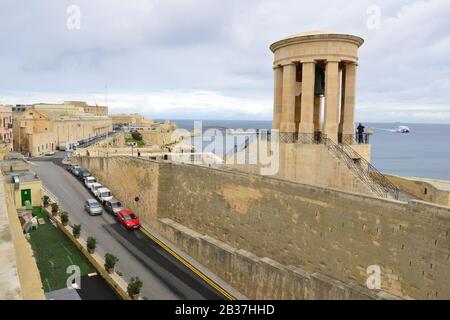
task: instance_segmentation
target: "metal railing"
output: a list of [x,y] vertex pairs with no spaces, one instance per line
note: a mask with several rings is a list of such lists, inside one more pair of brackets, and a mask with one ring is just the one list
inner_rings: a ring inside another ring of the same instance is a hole
[[399,199],[400,190],[393,184],[369,162],[359,154],[349,145],[344,143],[338,144],[326,137],[324,137],[324,143],[328,150],[332,152],[338,159],[343,161],[347,166],[351,170],[375,193],[379,196],[385,198],[389,195],[395,199]]
[[369,144],[370,142],[370,136],[374,133],[369,132],[365,132],[361,133],[355,132],[355,134],[348,134],[338,133],[338,141],[339,143],[352,144]]
[[231,157],[235,154],[244,150],[248,148],[251,142],[253,142],[253,138],[255,137],[246,137],[245,141],[239,145],[239,146],[235,144],[234,148],[230,150],[225,154],[224,159],[225,160]]
[[[284,143],[309,144],[324,144],[329,151],[339,160],[340,160],[372,191],[377,195],[383,198],[391,197],[398,200],[400,196],[400,189],[397,187],[368,161],[351,147],[354,140],[358,143],[358,135],[348,135],[345,139],[341,136],[338,144],[321,132],[310,133],[279,133],[279,142]],[[226,154],[226,158],[231,157],[234,153],[239,152],[247,148],[253,139],[250,139],[231,150]],[[258,139],[270,141],[271,139],[270,132],[263,135],[256,134]],[[363,137],[362,144],[368,143],[370,133],[363,133]]]

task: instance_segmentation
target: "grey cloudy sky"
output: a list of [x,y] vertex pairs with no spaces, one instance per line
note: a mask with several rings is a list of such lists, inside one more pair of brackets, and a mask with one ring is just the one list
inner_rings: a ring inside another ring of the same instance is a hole
[[[61,102],[65,100],[85,100],[91,103],[105,104],[105,86],[112,112],[141,112],[155,118],[248,119],[271,119],[273,90],[272,55],[268,47],[272,42],[289,35],[312,30],[333,30],[362,36],[366,41],[360,52],[360,66],[358,70],[358,100],[357,119],[364,121],[388,121],[450,123],[450,0],[317,0],[313,1],[287,0],[83,0],[0,0],[0,103]],[[67,8],[71,5],[78,5],[81,11],[81,29],[73,30],[67,29]],[[367,23],[373,16],[372,6],[381,10],[380,29],[369,28]]]

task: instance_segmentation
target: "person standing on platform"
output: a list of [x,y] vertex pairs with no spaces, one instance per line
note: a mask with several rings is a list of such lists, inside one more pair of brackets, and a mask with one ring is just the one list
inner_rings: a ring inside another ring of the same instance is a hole
[[364,143],[364,132],[365,128],[360,122],[357,128],[358,138],[358,143],[360,144]]

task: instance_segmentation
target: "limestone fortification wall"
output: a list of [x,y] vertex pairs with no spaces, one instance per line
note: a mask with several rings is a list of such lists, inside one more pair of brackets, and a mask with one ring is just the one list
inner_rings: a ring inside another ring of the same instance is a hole
[[441,182],[439,180],[415,178],[411,177],[404,177],[392,175],[386,175],[391,182],[398,186],[403,190],[408,192],[413,195],[419,199],[429,202],[434,203],[439,205],[450,206],[450,192],[447,185],[447,189],[440,189],[433,185],[435,183],[439,184]]
[[[330,289],[339,287],[338,283],[351,287],[364,288],[367,278],[367,266],[378,265],[381,269],[381,284],[383,290],[397,296],[408,298],[450,299],[450,208],[414,201],[408,203],[386,200],[249,174],[217,170],[197,166],[152,162],[147,160],[125,157],[113,157],[108,159],[96,158],[81,158],[81,164],[89,168],[129,207],[137,212],[146,223],[156,228],[174,242],[179,242],[180,232],[173,232],[167,221],[172,221],[237,250],[242,250],[256,257],[269,259],[287,268],[297,268],[309,274],[318,274],[324,279],[334,279],[326,282]],[[279,282],[281,291],[289,290],[281,283],[290,284],[277,269],[259,274],[259,282],[247,277],[248,273],[232,274],[231,270],[241,270],[246,267],[243,261],[230,259],[228,263],[240,261],[240,268],[218,267],[227,263],[224,257],[194,245],[180,245],[181,247],[201,261],[210,261],[208,267],[251,297],[260,297],[265,288],[255,289],[256,283],[273,283],[277,279],[285,279]],[[258,267],[247,260],[247,268]],[[273,296],[278,298],[284,294],[273,291]],[[132,200],[137,196],[141,197],[138,203]],[[303,297],[300,293],[291,297]],[[297,282],[300,291],[303,287]],[[309,286],[307,290],[316,290]],[[311,293],[305,297],[314,297]]]

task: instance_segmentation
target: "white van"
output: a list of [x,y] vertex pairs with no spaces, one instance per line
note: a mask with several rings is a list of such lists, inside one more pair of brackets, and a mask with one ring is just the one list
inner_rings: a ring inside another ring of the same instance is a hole
[[92,184],[90,189],[94,196],[97,196],[98,190],[104,187],[99,183],[96,182]]
[[101,188],[97,190],[97,197],[102,204],[106,201],[111,201],[113,198],[112,192],[109,189],[105,188]]
[[95,177],[91,176],[87,177],[86,177],[84,181],[85,185],[88,189],[91,189],[92,184],[96,183],[97,182]]

